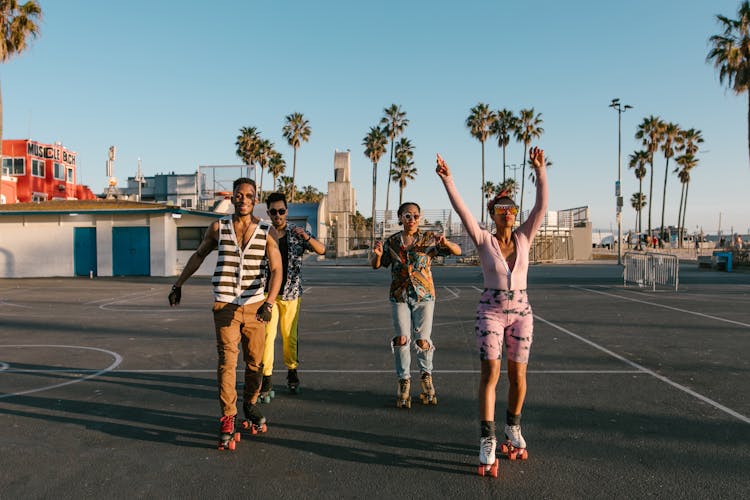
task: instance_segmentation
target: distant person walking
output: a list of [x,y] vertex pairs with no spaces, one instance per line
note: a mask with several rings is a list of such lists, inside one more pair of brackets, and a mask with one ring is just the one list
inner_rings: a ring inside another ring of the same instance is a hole
[[370,263],[373,269],[390,266],[392,279],[389,295],[395,335],[391,340],[391,347],[394,354],[396,373],[398,378],[397,407],[411,408],[410,387],[410,370],[411,360],[410,345],[413,339],[420,371],[422,391],[420,398],[424,404],[438,404],[432,378],[434,346],[431,338],[433,317],[436,294],[431,269],[433,258],[439,255],[461,255],[460,247],[446,239],[444,235],[419,229],[421,211],[418,203],[406,202],[399,207],[397,213],[402,230],[390,236],[385,242],[377,241],[370,256]]
[[[276,240],[276,232],[270,224],[260,220],[252,215],[256,199],[256,186],[253,180],[246,178],[234,180],[232,202],[235,214],[226,216],[211,224],[197,250],[189,259],[185,267],[175,282],[168,297],[171,306],[179,305],[181,298],[181,287],[199,268],[210,252],[217,248],[219,253],[212,281],[214,298],[213,311],[217,342],[218,360],[217,373],[221,413],[219,449],[234,449],[235,444],[237,405],[236,370],[240,343],[245,365],[243,403],[243,411],[254,432],[266,432],[266,419],[258,409],[257,402],[261,384],[265,331],[264,324],[271,319],[271,313],[282,279],[281,260]],[[262,263],[266,260],[270,271],[267,279]],[[268,294],[263,294],[268,279]]]
[[313,251],[320,255],[325,254],[325,245],[319,241],[303,228],[287,222],[288,210],[286,196],[277,192],[269,195],[266,200],[267,212],[278,235],[278,242],[282,265],[282,277],[280,291],[274,302],[270,320],[265,324],[265,346],[263,358],[263,377],[260,396],[261,403],[269,403],[273,397],[272,375],[273,371],[275,341],[279,328],[281,332],[284,362],[287,369],[287,384],[290,392],[296,393],[300,382],[297,371],[299,365],[298,346],[298,324],[301,305],[302,286],[301,281],[302,257],[306,251]]
[[529,152],[536,178],[536,197],[535,204],[526,221],[514,230],[518,207],[505,191],[499,194],[486,205],[496,228],[494,235],[479,226],[459,194],[448,166],[438,154],[436,172],[442,180],[451,203],[461,219],[468,234],[478,249],[484,281],[484,289],[479,300],[475,330],[481,363],[480,368],[479,403],[481,437],[480,442],[480,468],[487,470],[495,467],[496,438],[495,419],[496,386],[500,378],[502,349],[506,348],[509,384],[504,443],[502,449],[511,457],[527,458],[526,443],[521,432],[521,414],[527,388],[526,373],[533,336],[533,317],[526,291],[530,249],[536,234],[543,222],[548,202],[546,169],[543,150],[533,146]]

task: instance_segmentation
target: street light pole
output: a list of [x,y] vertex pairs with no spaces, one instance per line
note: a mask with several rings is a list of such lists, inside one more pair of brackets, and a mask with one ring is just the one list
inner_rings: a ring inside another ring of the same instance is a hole
[[622,213],[623,199],[621,189],[621,117],[622,113],[633,107],[630,105],[622,105],[619,98],[614,98],[609,106],[617,111],[618,115],[618,174],[615,188],[616,204],[616,217],[618,229],[617,249],[618,257],[618,265],[622,265]]

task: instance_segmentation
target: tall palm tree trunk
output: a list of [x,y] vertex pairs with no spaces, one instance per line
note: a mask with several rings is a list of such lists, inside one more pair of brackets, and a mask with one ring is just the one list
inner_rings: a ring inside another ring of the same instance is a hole
[[639,198],[638,219],[638,232],[642,234],[642,193],[643,195],[642,187],[642,183],[643,183],[642,179],[639,179],[639,192],[640,200]]
[[688,181],[685,186],[685,190],[684,207],[682,211],[682,227],[685,227],[686,212],[688,196],[689,188],[689,181]]
[[522,169],[522,174],[521,193],[519,209],[519,220],[521,224],[524,222],[523,217],[523,207],[525,184],[525,174],[526,164],[527,146],[528,145],[524,144],[524,149]]
[[684,198],[685,185],[682,184],[680,201],[678,213],[677,227],[678,229],[678,248],[682,248],[683,228],[681,224],[682,210]]
[[291,195],[290,200],[293,204],[295,198],[296,190],[296,161],[297,147],[293,147],[293,164],[292,187],[292,191]]
[[387,170],[387,181],[386,200],[384,218],[384,223],[389,215],[389,201],[390,185],[391,177],[390,173],[393,165],[393,157],[394,141],[392,138],[391,142],[390,153],[390,159],[389,164]]
[[480,208],[481,220],[483,224],[485,221],[485,215],[486,211],[484,205],[484,195],[485,173],[485,145],[484,141],[481,142],[482,162],[482,183],[480,189]]
[[375,226],[376,216],[375,218],[376,200],[377,163],[373,161],[372,191],[372,205],[371,209],[372,219],[371,230],[370,249],[374,248],[375,232]]
[[502,175],[503,183],[505,183],[506,179],[506,148],[504,145],[502,148]]
[[651,219],[653,203],[653,171],[654,169],[653,162],[651,162],[650,177],[649,205],[648,216],[648,235],[650,239],[652,230],[652,221]]
[[660,231],[661,231],[662,239],[665,235],[666,231],[664,226],[665,218],[665,210],[666,192],[668,176],[668,168],[669,158],[667,158],[665,164],[665,176],[663,188],[662,209]]

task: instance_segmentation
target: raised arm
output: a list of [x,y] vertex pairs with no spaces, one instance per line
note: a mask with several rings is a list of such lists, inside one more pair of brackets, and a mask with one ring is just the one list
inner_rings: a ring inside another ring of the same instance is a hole
[[535,171],[536,183],[536,195],[535,204],[526,220],[518,230],[522,232],[531,240],[543,223],[548,206],[548,193],[546,171],[546,165],[544,155],[544,150],[537,147],[532,147],[529,153]]
[[437,161],[436,172],[443,182],[445,188],[452,206],[459,216],[467,232],[475,245],[478,245],[481,238],[484,233],[463,201],[455,185],[449,168],[447,164],[440,154],[437,154]]

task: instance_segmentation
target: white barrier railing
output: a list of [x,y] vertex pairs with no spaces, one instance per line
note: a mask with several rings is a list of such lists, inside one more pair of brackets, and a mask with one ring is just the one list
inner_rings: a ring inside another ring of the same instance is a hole
[[638,252],[626,252],[623,257],[624,270],[623,271],[623,281],[626,288],[629,282],[640,287],[650,287],[655,291],[657,285],[673,287],[676,292],[678,290],[679,280],[678,274],[679,268],[679,259],[674,255],[651,252],[642,253]]

